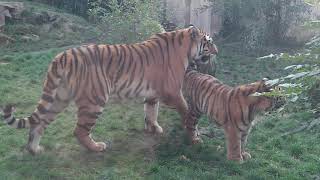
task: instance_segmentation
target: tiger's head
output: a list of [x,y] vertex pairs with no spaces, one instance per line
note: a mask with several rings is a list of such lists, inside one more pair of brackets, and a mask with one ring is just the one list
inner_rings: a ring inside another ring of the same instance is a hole
[[262,78],[264,79],[253,83],[241,86],[240,89],[242,92],[243,96],[247,97],[248,101],[248,105],[254,108],[255,110],[260,111],[271,111],[280,108],[285,103],[285,99],[284,98],[280,96],[276,96],[266,95],[266,93],[271,92],[277,89],[278,87],[274,85],[269,85],[268,82],[268,78]]
[[216,46],[213,41],[212,37],[211,37],[206,33],[199,29],[193,26],[190,26],[188,30],[191,34],[191,38],[193,42],[193,46],[191,48],[191,53],[192,61],[197,64],[207,64],[212,56],[218,54],[218,50]]

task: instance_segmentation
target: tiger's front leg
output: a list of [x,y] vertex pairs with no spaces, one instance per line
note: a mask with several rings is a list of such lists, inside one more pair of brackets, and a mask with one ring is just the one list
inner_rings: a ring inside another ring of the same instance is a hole
[[157,99],[145,99],[144,109],[145,115],[145,119],[144,117],[145,123],[145,131],[149,133],[156,134],[162,134],[163,132],[163,131],[162,127],[158,124],[157,119],[158,116],[159,102]]
[[194,144],[202,143],[203,142],[201,138],[200,139],[200,134],[198,130],[198,119],[200,118],[200,114],[193,110],[195,109],[192,104],[189,104],[188,102],[189,108],[189,118],[187,119],[186,126],[187,129],[191,138],[193,144]]
[[227,147],[227,157],[229,160],[233,160],[237,161],[242,162],[243,160],[241,149],[241,134],[238,129],[231,124],[229,123],[227,123],[224,128],[225,135],[226,139]]

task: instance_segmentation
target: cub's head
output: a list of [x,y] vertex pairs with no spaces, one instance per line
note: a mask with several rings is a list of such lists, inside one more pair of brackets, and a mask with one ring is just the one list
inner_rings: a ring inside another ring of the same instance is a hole
[[193,61],[197,64],[201,63],[202,64],[207,64],[209,61],[211,56],[218,54],[218,50],[216,46],[213,41],[212,36],[211,38],[208,34],[193,26],[188,27],[188,31],[190,34],[193,45],[191,49],[191,56]]
[[253,110],[260,111],[268,111],[276,109],[280,107],[285,103],[285,99],[283,97],[279,96],[274,96],[266,95],[266,93],[274,91],[277,87],[273,85],[269,85],[268,82],[268,78],[263,78],[265,79],[249,84],[240,86],[240,91],[241,89],[242,94],[246,99],[247,102],[250,108],[251,107],[255,109]]

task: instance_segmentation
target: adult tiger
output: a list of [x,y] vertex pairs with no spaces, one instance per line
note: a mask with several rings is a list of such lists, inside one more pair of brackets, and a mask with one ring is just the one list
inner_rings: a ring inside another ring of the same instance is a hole
[[[116,93],[119,97],[128,98],[145,97],[145,108],[157,108],[159,100],[172,107],[176,108],[182,118],[183,122],[189,117],[188,108],[181,91],[182,84],[185,72],[189,62],[204,59],[212,54],[217,54],[217,49],[210,38],[196,27],[190,27],[185,29],[169,32],[156,34],[149,39],[140,43],[124,45],[91,45],[74,48],[69,49],[57,55],[51,63],[48,69],[41,98],[34,112],[29,117],[21,119],[16,119],[13,115],[14,107],[9,105],[5,107],[3,111],[5,121],[10,125],[17,128],[25,128],[30,127],[29,139],[27,147],[30,153],[36,154],[44,150],[39,144],[45,128],[53,121],[56,115],[60,112],[73,100],[78,108],[78,121],[74,133],[81,144],[92,151],[102,151],[106,149],[106,144],[103,142],[96,142],[90,137],[90,133],[98,117],[111,94]],[[158,124],[148,123],[155,120],[146,118],[146,129],[161,133],[162,129]]]

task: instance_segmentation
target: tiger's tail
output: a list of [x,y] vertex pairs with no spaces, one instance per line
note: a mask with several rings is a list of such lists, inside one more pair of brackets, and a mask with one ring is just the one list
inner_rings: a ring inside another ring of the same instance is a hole
[[41,120],[42,121],[45,114],[49,112],[53,103],[56,98],[57,89],[58,89],[61,80],[62,74],[62,69],[56,59],[55,59],[50,65],[48,69],[47,75],[44,83],[43,92],[39,102],[35,110],[30,116],[23,118],[19,119],[15,118],[14,114],[15,110],[15,106],[10,104],[11,105],[7,105],[2,109],[3,117],[4,121],[9,125],[15,128],[29,128],[34,124],[39,124]]

